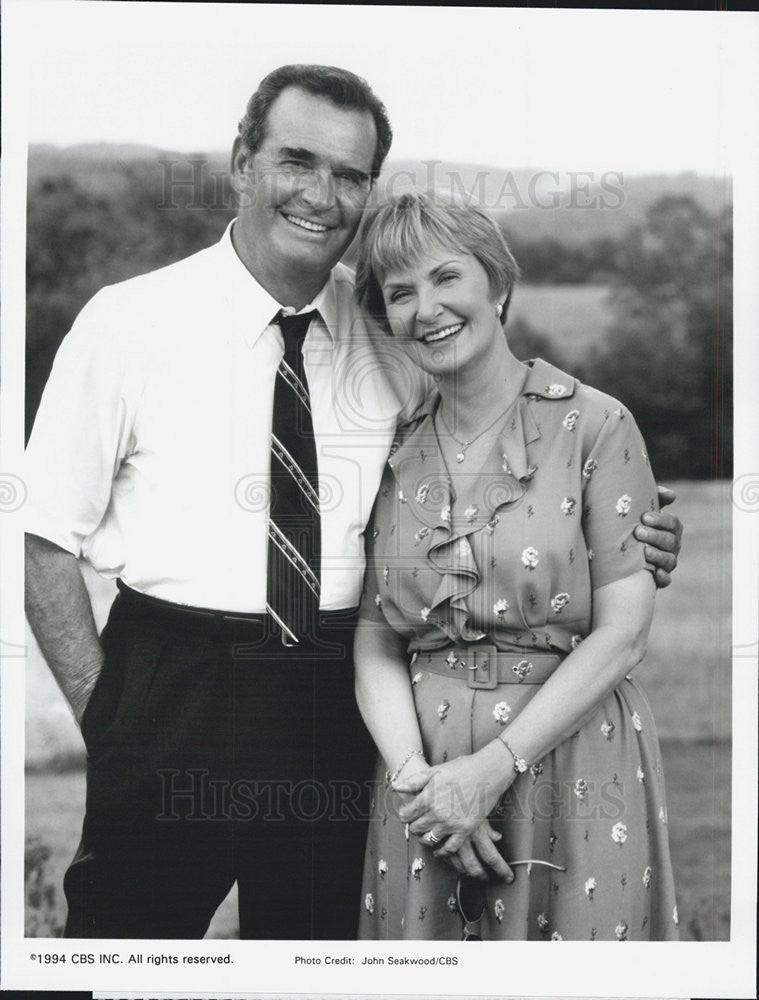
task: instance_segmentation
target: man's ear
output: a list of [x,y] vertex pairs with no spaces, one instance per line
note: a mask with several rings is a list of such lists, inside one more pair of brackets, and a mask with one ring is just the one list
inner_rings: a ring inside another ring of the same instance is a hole
[[247,150],[242,140],[242,137],[238,135],[234,141],[231,154],[230,165],[230,179],[233,190],[238,194],[242,193],[245,183],[245,171],[249,157]]

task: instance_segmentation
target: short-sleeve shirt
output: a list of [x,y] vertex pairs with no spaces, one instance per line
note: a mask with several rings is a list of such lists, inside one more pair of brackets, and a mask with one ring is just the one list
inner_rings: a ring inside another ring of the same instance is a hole
[[591,630],[591,591],[647,567],[642,543],[632,533],[643,512],[658,510],[657,491],[643,440],[631,414],[619,402],[539,359],[528,362],[522,390],[508,411],[495,447],[501,472],[493,477],[466,467],[466,460],[449,471],[442,457],[433,419],[441,398],[434,390],[413,421],[398,430],[367,532],[368,567],[362,609],[364,618],[384,620],[409,640],[410,651],[485,639],[504,649],[522,647],[571,651]]
[[[178,603],[241,612],[265,611],[271,424],[274,386],[283,351],[281,332],[273,320],[281,306],[250,274],[236,254],[228,229],[219,243],[177,263],[101,290],[84,308],[60,348],[39,409],[27,453],[25,476],[28,492],[25,529],[87,559],[104,577],[118,577],[139,592]],[[311,305],[319,311],[309,328],[303,350],[310,391],[318,456],[322,522],[321,607],[327,611],[357,606],[364,572],[363,535],[397,424],[408,394],[411,371],[403,371],[403,393],[389,379],[399,365],[388,357],[393,341],[366,327],[354,301],[352,272],[339,263]]]

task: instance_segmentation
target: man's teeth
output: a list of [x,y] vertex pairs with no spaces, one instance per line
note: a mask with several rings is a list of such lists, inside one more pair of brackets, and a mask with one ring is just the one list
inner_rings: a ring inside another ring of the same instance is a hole
[[462,322],[442,329],[426,335],[422,338],[426,344],[438,341],[459,332],[464,325]]
[[291,223],[307,230],[315,232],[326,232],[328,227],[326,226],[315,223],[302,218],[290,215],[285,215],[286,219]]

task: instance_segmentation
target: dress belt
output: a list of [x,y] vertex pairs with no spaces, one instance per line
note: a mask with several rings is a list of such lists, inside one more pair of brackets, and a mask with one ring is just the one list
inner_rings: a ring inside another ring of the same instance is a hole
[[438,650],[418,651],[413,654],[410,665],[441,675],[454,677],[465,681],[470,688],[491,690],[504,683],[519,684],[542,684],[548,679],[565,657],[565,655],[536,650],[532,651],[525,650],[524,655],[501,651],[493,645],[474,644],[466,646],[449,646]]

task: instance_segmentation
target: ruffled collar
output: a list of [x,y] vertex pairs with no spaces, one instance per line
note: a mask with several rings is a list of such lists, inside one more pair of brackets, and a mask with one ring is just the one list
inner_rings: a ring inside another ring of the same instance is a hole
[[526,447],[542,437],[533,412],[536,399],[559,400],[574,396],[576,383],[573,377],[540,359],[526,362],[527,372],[522,389],[508,410],[503,427],[493,447],[498,449],[497,462],[502,472],[494,476],[461,465],[449,472],[443,459],[433,421],[440,399],[439,391],[433,390],[409,423],[400,428],[388,462],[395,476],[399,498],[421,526],[415,536],[415,545],[426,545],[428,560],[442,576],[431,605],[429,621],[438,625],[451,637],[474,638],[465,630],[468,616],[465,600],[481,580],[467,536],[481,530],[492,530],[498,509],[517,502],[525,495],[528,483],[538,471],[528,460]]

